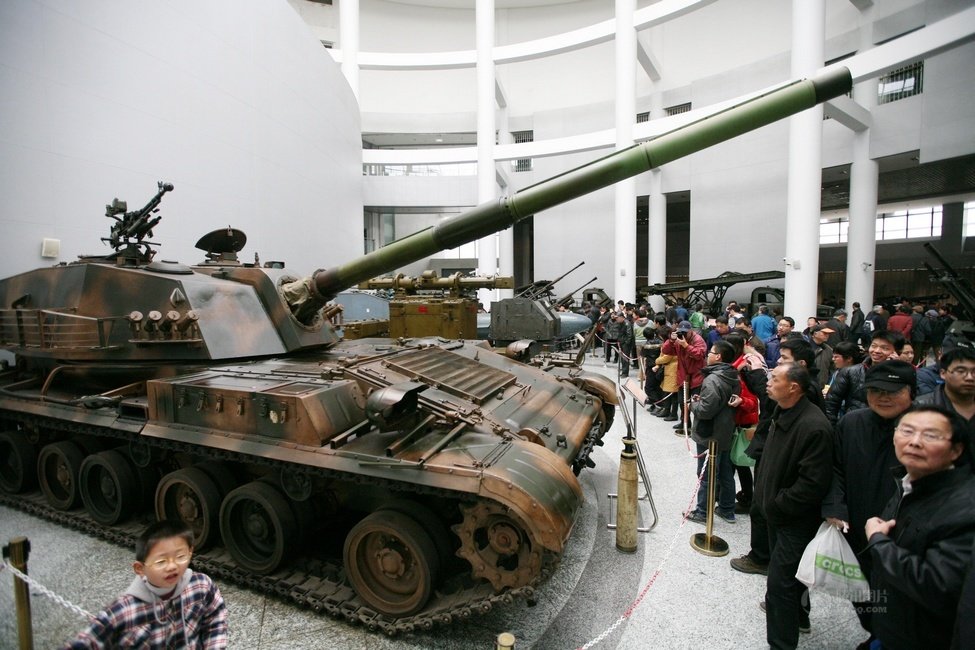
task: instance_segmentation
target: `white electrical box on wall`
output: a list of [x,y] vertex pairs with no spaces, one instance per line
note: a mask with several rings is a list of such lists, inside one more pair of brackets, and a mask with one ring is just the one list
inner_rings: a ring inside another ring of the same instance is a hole
[[58,258],[60,254],[60,240],[51,238],[44,238],[42,241],[41,257],[46,258]]

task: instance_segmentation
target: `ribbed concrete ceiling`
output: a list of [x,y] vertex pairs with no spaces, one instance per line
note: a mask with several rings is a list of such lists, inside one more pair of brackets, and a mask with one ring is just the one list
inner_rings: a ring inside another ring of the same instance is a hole
[[[935,197],[975,193],[975,155],[971,155],[919,164],[917,151],[878,159],[880,169],[877,201],[881,204]],[[823,210],[843,209],[849,206],[849,164],[823,170],[823,177],[821,206]]]

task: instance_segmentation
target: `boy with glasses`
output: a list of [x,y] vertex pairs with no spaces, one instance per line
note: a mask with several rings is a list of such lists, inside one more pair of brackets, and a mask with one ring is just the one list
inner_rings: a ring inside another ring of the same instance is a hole
[[220,591],[207,575],[193,571],[189,566],[193,551],[193,532],[182,522],[162,521],[149,526],[136,541],[136,560],[133,565],[136,576],[126,592],[95,617],[88,629],[63,646],[72,649],[113,647],[127,648],[192,648],[221,649],[227,646],[227,612]]
[[915,400],[916,405],[937,406],[958,414],[971,425],[975,425],[975,350],[958,347],[943,354],[940,360],[940,375],[944,383],[931,392],[920,396]]

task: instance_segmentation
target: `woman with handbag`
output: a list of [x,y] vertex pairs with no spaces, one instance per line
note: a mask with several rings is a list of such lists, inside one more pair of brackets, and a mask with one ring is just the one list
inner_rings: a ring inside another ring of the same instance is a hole
[[739,372],[740,392],[729,404],[735,407],[735,436],[732,446],[731,457],[741,488],[736,494],[735,514],[748,514],[753,496],[753,479],[751,469],[756,462],[744,453],[754,434],[759,418],[759,400],[748,387],[743,376],[743,369],[755,369],[749,355],[745,354],[745,338],[733,332],[724,339],[734,347],[737,356],[731,365]]

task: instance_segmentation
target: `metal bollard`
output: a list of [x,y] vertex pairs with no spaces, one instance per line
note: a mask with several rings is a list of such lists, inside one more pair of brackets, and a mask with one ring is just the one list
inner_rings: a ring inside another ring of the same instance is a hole
[[729,551],[729,547],[726,541],[719,537],[712,534],[715,504],[718,456],[717,443],[715,439],[710,438],[708,448],[708,485],[706,519],[706,533],[697,533],[692,536],[690,543],[693,548],[704,555],[717,557],[727,555]]
[[[20,578],[14,577],[14,591],[19,643],[20,650],[33,650],[33,643],[30,602],[28,585]],[[3,557],[9,560],[10,565],[22,573],[27,574],[27,562],[30,550],[29,540],[25,537],[15,537],[2,549]]]
[[637,549],[637,520],[638,494],[636,452],[633,438],[623,437],[624,448],[620,456],[617,491],[616,548],[620,551],[633,554]]
[[516,640],[514,635],[508,632],[503,632],[498,635],[496,641],[496,650],[515,650],[515,646]]

